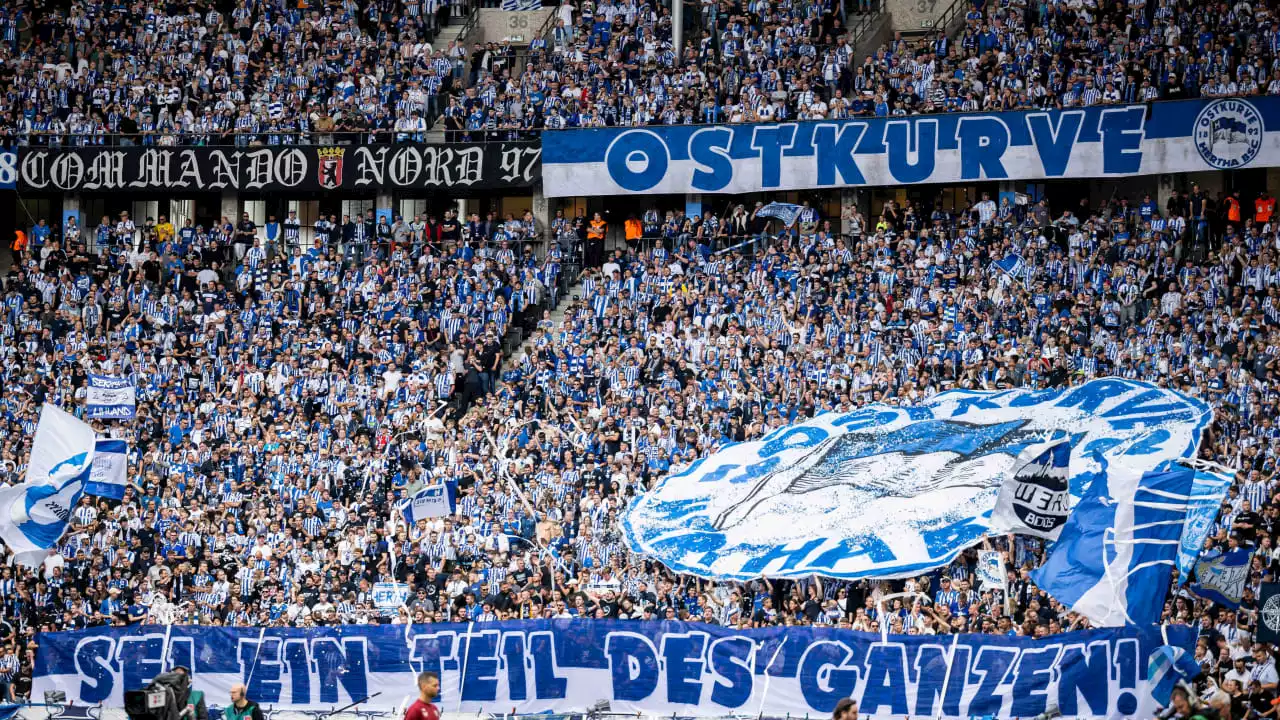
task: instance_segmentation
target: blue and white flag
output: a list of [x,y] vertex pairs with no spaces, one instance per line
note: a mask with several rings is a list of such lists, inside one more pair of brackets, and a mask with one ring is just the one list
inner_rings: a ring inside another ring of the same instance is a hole
[[1025,265],[1021,256],[1015,253],[1010,253],[1000,260],[994,262],[997,267],[1014,279],[1020,278],[1024,271]]
[[998,550],[985,550],[980,553],[978,562],[975,568],[975,574],[980,583],[980,590],[995,589],[1006,590],[1007,580],[1007,573],[1002,555]]
[[771,217],[780,220],[785,227],[792,227],[796,222],[804,208],[801,204],[772,202],[757,210],[756,217]]
[[1195,568],[1196,582],[1190,586],[1190,590],[1199,597],[1233,609],[1239,606],[1249,574],[1252,549],[1243,548],[1224,553],[1216,552],[1199,560]]
[[113,439],[105,439],[96,441],[95,452],[89,479],[85,486],[84,493],[122,501],[127,485],[127,463],[128,447],[126,441]]
[[1194,470],[1172,463],[1151,472],[1116,461],[1094,458],[1101,467],[1084,498],[1075,506],[1057,542],[1051,548],[1043,565],[1030,573],[1033,581],[1060,602],[1088,618],[1095,626],[1148,625],[1159,621],[1186,519],[1188,502],[1194,478]]
[[65,530],[90,474],[95,452],[95,433],[89,425],[53,405],[45,404],[42,408],[31,450],[24,483],[0,489],[0,537],[13,552],[19,554],[43,552],[55,546]]
[[91,419],[133,419],[136,415],[136,387],[130,379],[90,374],[88,378],[88,384],[86,398],[86,416]]
[[1207,538],[1213,530],[1222,503],[1233,481],[1233,472],[1226,468],[1227,472],[1211,470],[1204,461],[1193,461],[1192,465],[1196,470],[1186,521],[1177,558],[1177,568],[1179,572],[1179,581],[1185,583],[1190,576]]
[[1156,648],[1148,659],[1148,680],[1154,700],[1162,707],[1168,707],[1172,692],[1179,682],[1189,682],[1203,671],[1195,660],[1193,653],[1181,647],[1166,644]]
[[457,485],[455,481],[447,481],[443,483],[424,488],[401,506],[401,511],[405,521],[411,524],[423,519],[447,516],[453,514],[455,506]]
[[1204,402],[1171,390],[1119,378],[1106,378],[1067,388],[987,392],[961,389],[938,394],[922,404],[906,407],[872,404],[847,413],[829,413],[774,431],[760,440],[731,445],[664,479],[625,511],[621,519],[625,540],[632,551],[651,557],[678,571],[705,577],[744,580],[761,577],[803,577],[814,574],[845,579],[916,576],[948,563],[992,531],[991,517],[1004,482],[1024,451],[1064,435],[1070,442],[1068,489],[1074,504],[1088,486],[1093,452],[1148,470],[1166,461],[1194,456],[1212,416]]
[[1056,540],[1068,518],[1071,503],[1070,474],[1071,445],[1067,437],[1046,444],[1029,447],[1020,456],[1019,463],[1005,480],[991,518],[992,533],[1004,532],[1031,535],[1051,540]]

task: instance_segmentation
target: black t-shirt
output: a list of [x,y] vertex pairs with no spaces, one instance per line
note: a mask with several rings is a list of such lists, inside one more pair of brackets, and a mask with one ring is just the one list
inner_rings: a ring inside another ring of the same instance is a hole
[[498,357],[499,347],[496,343],[488,343],[483,348],[480,354],[480,364],[484,371],[489,372],[494,368],[494,364]]
[[1262,519],[1259,514],[1251,510],[1247,512],[1242,512],[1236,516],[1236,523],[1248,526],[1242,527],[1236,529],[1240,536],[1244,544],[1252,544],[1256,537],[1258,529],[1262,523]]
[[149,282],[159,284],[161,277],[161,267],[159,262],[154,260],[148,260],[143,263],[142,269],[144,276]]
[[242,220],[239,224],[236,238],[236,242],[246,244],[251,244],[257,226],[250,220]]

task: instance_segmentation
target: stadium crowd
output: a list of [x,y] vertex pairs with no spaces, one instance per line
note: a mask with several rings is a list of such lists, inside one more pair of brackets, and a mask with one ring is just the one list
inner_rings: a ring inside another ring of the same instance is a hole
[[383,0],[365,5],[334,0],[301,8],[256,0],[110,3],[74,0],[68,10],[25,0],[0,9],[0,139],[7,144],[270,144],[384,141],[422,142],[429,128],[442,128],[449,139],[510,138],[543,129],[583,126],[740,122],[1093,105],[1166,99],[1280,93],[1280,19],[1267,2],[1205,3],[1188,0],[971,3],[959,35],[892,39],[868,57],[856,58],[846,36],[845,21],[879,3],[800,0],[703,2],[690,16],[682,53],[673,52],[670,10],[654,0],[571,0],[557,7],[545,36],[510,38],[466,48],[441,29],[453,13],[449,0]]
[[[105,218],[99,228],[37,232],[4,277],[0,322],[0,474],[19,482],[40,406],[47,401],[80,411],[87,372],[133,377],[138,385],[138,418],[97,427],[130,441],[130,486],[122,503],[84,496],[60,547],[35,570],[0,562],[0,604],[8,624],[0,651],[0,681],[27,690],[35,630],[149,622],[312,626],[344,623],[476,621],[542,617],[675,618],[741,626],[818,623],[908,633],[1053,633],[1086,625],[1026,579],[1044,550],[1035,538],[990,540],[1009,557],[1009,593],[975,587],[972,551],[948,567],[902,582],[711,582],[677,575],[625,548],[617,525],[621,509],[662,475],[730,442],[748,440],[816,413],[872,402],[912,403],[949,388],[1043,387],[1107,374],[1147,380],[1206,398],[1217,412],[1203,455],[1240,470],[1209,545],[1257,547],[1247,596],[1238,615],[1173,589],[1164,620],[1201,626],[1199,659],[1240,703],[1276,696],[1274,660],[1250,641],[1258,586],[1279,564],[1280,503],[1275,497],[1280,307],[1279,231],[1273,198],[1210,197],[1197,187],[1160,207],[1149,197],[1051,213],[1047,201],[1025,206],[983,198],[961,212],[888,202],[878,217],[821,218],[810,207],[790,229],[739,205],[701,218],[652,210],[635,219],[641,235],[584,270],[579,293],[562,301],[563,320],[551,320],[565,255],[577,253],[589,221],[557,217],[545,252],[526,242],[541,230],[516,219],[446,217],[441,223],[397,222],[398,233],[366,246],[373,219],[348,218],[304,248],[294,232],[271,236],[246,218],[204,230]],[[460,486],[456,514],[406,526],[394,509],[416,489],[448,479]],[[391,579],[410,584],[405,606],[385,614],[372,605],[372,585]],[[505,354],[500,341],[514,324],[531,331],[524,350]],[[931,600],[876,606],[880,596],[906,588]],[[994,262],[1019,253],[1027,271],[1016,278]]]

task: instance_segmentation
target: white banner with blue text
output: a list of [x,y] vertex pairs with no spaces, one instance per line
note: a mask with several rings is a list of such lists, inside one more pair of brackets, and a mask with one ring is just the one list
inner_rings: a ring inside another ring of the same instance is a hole
[[762,124],[703,126],[687,125],[547,131],[542,134],[544,192],[547,197],[632,194],[730,193],[929,183],[1114,177],[1280,165],[1280,98],[1200,100],[1034,112],[973,113]]
[[88,378],[88,384],[86,394],[86,416],[91,419],[134,419],[136,415],[136,386],[132,379],[91,374]]
[[[399,708],[415,689],[415,673],[432,670],[442,676],[438,706],[445,712],[480,713],[582,712],[603,701],[615,712],[699,716],[735,714],[796,717],[829,715],[839,699],[853,696],[863,717],[1030,718],[1055,709],[1065,718],[1153,717],[1149,659],[1164,642],[1159,627],[1075,632],[1038,640],[996,635],[882,636],[827,628],[800,627],[739,630],[695,623],[550,620],[502,623],[348,626],[306,629],[241,627],[127,627],[40,634],[34,674],[34,696],[60,689],[73,704],[120,706],[125,690],[140,688],[159,672],[181,664],[192,669],[192,683],[216,703],[234,684],[245,683],[251,700],[276,709],[331,709],[377,694],[365,706],[371,710]],[[1168,627],[1168,644],[1191,651],[1196,638],[1190,627]]]

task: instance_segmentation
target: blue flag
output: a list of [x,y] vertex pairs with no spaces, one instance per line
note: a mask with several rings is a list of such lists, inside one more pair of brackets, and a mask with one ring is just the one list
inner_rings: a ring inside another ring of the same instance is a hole
[[1072,513],[1042,566],[1031,573],[1032,580],[1060,602],[1090,619],[1097,626],[1145,625],[1158,623],[1185,525],[1194,470],[1168,463],[1148,473],[1113,461],[1109,468],[1103,456],[1095,454],[1092,459],[1103,466]]
[[1195,568],[1197,558],[1204,547],[1205,541],[1214,528],[1221,503],[1226,496],[1233,480],[1231,472],[1214,471],[1203,467],[1197,467],[1192,490],[1192,498],[1189,504],[1187,519],[1177,559],[1177,566],[1180,581],[1185,583]]
[[84,493],[122,501],[127,483],[127,443],[121,439],[97,440],[89,479],[84,488]]
[[756,217],[770,217],[778,219],[787,227],[793,226],[804,208],[801,204],[772,202],[757,210]]
[[1201,559],[1196,565],[1196,582],[1190,586],[1190,590],[1199,597],[1234,609],[1239,606],[1245,585],[1248,580],[1252,548],[1243,548],[1226,553],[1216,552]]
[[994,263],[997,267],[1013,278],[1018,278],[1023,274],[1024,268],[1024,262],[1020,255],[1015,253],[1011,253]]

